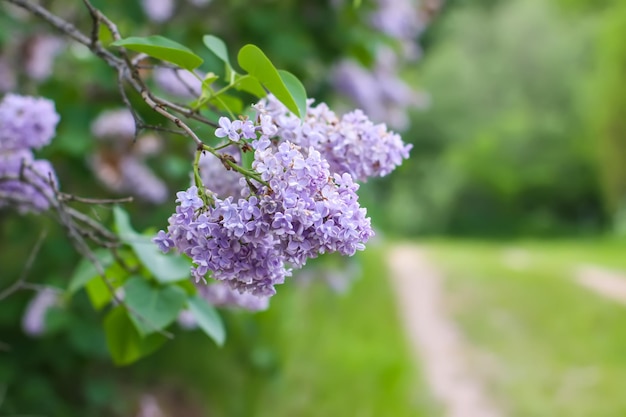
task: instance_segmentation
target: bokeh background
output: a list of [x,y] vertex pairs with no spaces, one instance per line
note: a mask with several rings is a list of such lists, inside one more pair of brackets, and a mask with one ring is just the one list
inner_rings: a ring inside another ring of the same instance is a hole
[[[619,301],[600,296],[576,284],[585,266],[611,272],[617,283],[626,276],[626,230],[626,3],[620,0],[394,0],[128,1],[94,1],[128,35],[161,34],[184,43],[207,60],[201,70],[219,72],[219,65],[200,41],[205,33],[222,37],[233,52],[248,42],[260,46],[278,67],[291,71],[303,81],[310,96],[340,111],[362,107],[374,121],[387,123],[414,146],[409,160],[389,177],[363,184],[360,195],[377,229],[377,240],[353,260],[321,259],[281,288],[266,312],[223,311],[229,341],[220,349],[199,332],[182,330],[159,352],[129,367],[115,368],[108,357],[99,313],[92,310],[84,293],[48,311],[42,333],[27,332],[22,323],[33,293],[26,290],[0,301],[0,411],[3,415],[88,416],[444,416],[405,337],[387,266],[387,250],[401,240],[422,246],[445,276],[447,310],[471,346],[472,365],[505,416],[618,416],[626,414],[622,390],[626,381],[626,315]],[[62,118],[54,142],[38,154],[54,163],[63,192],[92,197],[136,196],[136,202],[127,206],[137,230],[163,227],[174,206],[174,192],[188,185],[191,153],[188,142],[158,131],[141,150],[118,138],[124,119],[110,121],[104,134],[94,127],[99,115],[121,107],[114,73],[88,51],[64,39],[45,24],[1,1],[0,6],[0,91],[44,96],[53,99]],[[48,234],[28,276],[29,281],[64,288],[79,259],[59,226],[47,216],[22,215],[4,208],[0,212],[0,289],[8,286],[19,277],[42,229]],[[90,20],[81,2],[50,0],[41,3],[88,32]],[[157,90],[183,101],[172,86],[154,76],[150,81]],[[82,210],[108,222],[111,208],[83,206]],[[151,122],[163,123],[134,98],[140,112]]]

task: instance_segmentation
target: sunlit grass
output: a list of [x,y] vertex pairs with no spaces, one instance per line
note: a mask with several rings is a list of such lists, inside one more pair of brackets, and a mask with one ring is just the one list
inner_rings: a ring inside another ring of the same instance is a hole
[[577,285],[573,273],[580,264],[594,263],[613,268],[626,267],[626,245],[620,242],[600,241],[582,242],[526,242],[503,245],[474,242],[438,242],[428,246],[434,259],[446,273],[449,306],[467,338],[480,354],[474,355],[476,367],[487,381],[491,391],[507,414],[513,416],[626,416],[626,397],[622,394],[626,383],[626,307],[601,297]]
[[374,249],[360,255],[363,276],[355,281],[347,294],[337,294],[321,281],[306,285],[284,284],[273,299],[270,310],[253,316],[245,314],[228,314],[229,340],[223,349],[216,348],[198,334],[180,337],[142,365],[147,378],[152,363],[168,369],[163,380],[178,385],[192,385],[212,416],[256,416],[279,417],[283,416],[400,417],[436,416],[426,391],[418,379],[418,374],[398,319],[396,307],[390,287],[382,251]]

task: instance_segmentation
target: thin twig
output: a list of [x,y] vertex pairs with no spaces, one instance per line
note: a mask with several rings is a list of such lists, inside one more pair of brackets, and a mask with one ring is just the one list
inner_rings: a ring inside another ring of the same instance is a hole
[[42,231],[36,243],[27,260],[23,270],[18,279],[10,286],[1,292],[0,293],[0,301],[1,301],[16,292],[23,288],[28,274],[38,254],[42,244],[47,234],[47,231]]
[[71,216],[81,222],[87,225],[97,232],[102,236],[112,241],[116,241],[117,237],[98,222],[83,213],[70,207],[65,208]]
[[74,201],[87,204],[100,205],[116,204],[129,203],[133,202],[133,197],[127,197],[108,199],[90,198],[82,197],[67,193],[59,192],[57,196],[60,200],[65,201]]
[[74,25],[59,17],[53,14],[43,7],[25,0],[4,0],[32,13],[50,24],[60,31],[67,35],[76,41],[90,48],[97,56],[101,58],[111,66],[117,68],[122,62],[122,60],[109,51],[103,48],[99,43],[92,45],[92,40],[75,27]]
[[144,100],[153,110],[162,115],[174,123],[178,127],[185,131],[190,138],[199,146],[203,146],[203,143],[189,126],[177,117],[171,114],[161,105],[156,103],[151,97],[147,90],[141,91],[141,95]]

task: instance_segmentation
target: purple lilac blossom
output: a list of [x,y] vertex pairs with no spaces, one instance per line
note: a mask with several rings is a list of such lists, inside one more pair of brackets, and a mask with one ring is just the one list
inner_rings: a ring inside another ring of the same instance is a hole
[[20,213],[33,212],[40,212],[48,209],[55,192],[56,176],[52,167],[48,161],[34,159],[31,148],[38,148],[48,144],[54,135],[59,118],[54,108],[54,103],[47,99],[7,94],[0,104],[0,207],[15,206]]
[[50,288],[45,288],[37,293],[35,297],[30,301],[22,318],[22,328],[25,333],[30,336],[39,336],[43,334],[45,330],[45,317],[48,310],[59,302],[59,297],[58,292]]
[[32,148],[37,149],[47,145],[55,135],[56,127],[60,119],[53,102],[47,99],[28,96],[21,96],[9,92],[0,103],[0,151],[15,150]]
[[182,98],[196,98],[201,94],[202,88],[202,83],[201,79],[205,76],[203,74],[196,72],[197,77],[193,74],[186,70],[160,67],[155,69],[153,72],[153,77],[156,84],[167,93]]
[[54,187],[56,183],[55,173],[50,163],[46,160],[34,160],[31,150],[20,150],[18,151],[0,151],[0,208],[10,205],[17,208],[20,213],[33,212],[41,212],[47,210],[50,205],[50,201],[54,196]]
[[443,0],[377,0],[378,6],[374,12],[370,15],[370,22],[373,28],[394,39],[399,43],[402,48],[401,55],[405,61],[413,61],[417,59],[421,56],[421,50],[415,41],[418,37],[425,29],[431,17],[431,13],[435,10],[439,9]]
[[412,40],[424,29],[424,25],[420,16],[419,2],[415,0],[377,0],[378,8],[372,13],[371,18],[372,25],[377,29],[391,37],[401,40]]
[[[222,199],[229,197],[240,197],[242,194],[242,187],[240,183],[241,175],[233,170],[226,170],[219,158],[205,151],[200,157],[199,164],[199,171],[201,179],[205,187],[207,188],[218,197]],[[241,155],[239,149],[234,146],[230,146],[220,150],[220,152],[231,156],[236,163],[241,163]]]
[[154,240],[162,251],[167,252],[173,247],[190,257],[194,264],[192,275],[198,282],[210,273],[211,277],[240,292],[248,292],[256,296],[269,297],[275,293],[274,285],[283,283],[285,278],[291,274],[291,267],[301,268],[309,258],[316,258],[319,254],[335,252],[349,256],[362,249],[373,233],[366,210],[360,207],[356,193],[358,186],[349,174],[330,174],[328,162],[312,147],[304,154],[299,146],[286,141],[276,147],[263,135],[251,144],[255,150],[252,167],[268,185],[258,183],[256,193],[236,201],[230,197],[223,200],[216,197],[207,208],[199,197],[197,188],[193,186],[186,191],[178,193],[176,212],[170,218],[167,233],[160,233]]
[[108,188],[117,193],[124,194],[131,194],[149,203],[158,204],[162,203],[167,199],[168,191],[164,182],[154,174],[148,166],[134,155],[120,156],[114,160],[110,160],[106,158],[101,154],[97,153],[90,158],[90,164],[98,179]]
[[[303,122],[272,95],[255,105],[257,113],[256,121],[220,119],[217,136],[251,140],[244,145],[254,149],[252,168],[259,179],[239,180],[241,199],[232,195],[224,197],[213,191],[203,198],[195,185],[177,194],[176,211],[170,216],[167,231],[160,231],[153,240],[163,253],[174,249],[190,257],[193,263],[191,274],[197,283],[210,276],[232,290],[267,298],[275,293],[275,285],[283,283],[293,270],[303,267],[307,261],[325,253],[336,253],[349,256],[361,249],[374,234],[365,209],[360,207],[356,192],[359,186],[354,181],[388,174],[406,158],[412,145],[405,145],[397,134],[388,131],[384,124],[374,124],[358,109],[339,118],[323,103],[313,107],[310,100]],[[212,164],[220,161],[213,157]]]
[[147,17],[151,20],[155,22],[160,23],[164,22],[170,19],[174,13],[175,5],[175,0],[141,0],[141,4],[144,11]]
[[404,144],[399,135],[388,130],[384,124],[375,124],[359,109],[346,114],[340,118],[323,103],[312,107],[312,101],[308,103],[306,116],[303,123],[274,97],[270,95],[256,106],[262,123],[275,125],[277,129],[276,135],[300,146],[304,149],[312,148],[321,153],[328,162],[331,172],[341,174],[347,173],[358,181],[366,181],[369,177],[386,176],[406,159],[412,146]]
[[0,93],[7,92],[12,90],[16,87],[17,81],[15,72],[9,63],[9,61],[5,56],[0,56]]
[[248,120],[236,120],[232,121],[226,117],[220,117],[218,123],[220,127],[216,129],[215,134],[218,138],[228,137],[232,141],[236,142],[243,138],[248,139],[252,139],[256,138],[256,133],[254,124]]
[[54,61],[57,56],[65,45],[64,41],[58,37],[42,35],[44,36],[36,36],[28,41],[27,58],[25,62],[25,70],[29,77],[35,80],[40,81],[46,80],[52,74]]
[[168,191],[164,182],[154,174],[144,161],[145,157],[158,151],[161,147],[161,139],[153,134],[142,134],[135,141],[135,121],[130,111],[126,108],[103,111],[92,123],[91,128],[92,134],[102,141],[102,147],[89,160],[92,169],[97,177],[106,187],[115,192],[125,194],[130,194],[149,203],[158,204],[166,201]]
[[148,133],[146,134],[142,134],[135,142],[133,148],[133,153],[140,157],[144,157],[158,154],[163,148],[163,143],[160,137],[155,134]]
[[428,103],[428,96],[413,89],[399,76],[399,69],[408,62],[418,60],[421,55],[421,49],[416,41],[436,11],[442,6],[443,0],[375,0],[373,12],[369,16],[369,23],[372,28],[395,41],[401,51],[395,51],[387,46],[376,45],[375,63],[372,68],[366,68],[352,60],[346,59],[337,63],[332,72],[333,83],[336,89],[348,97],[367,114],[375,120],[385,122],[396,129],[405,130],[409,124],[408,110],[412,107],[425,107]]
[[187,330],[192,330],[198,327],[197,322],[193,313],[191,310],[185,309],[187,310],[181,310],[178,315],[176,320],[180,327]]
[[220,282],[217,282],[209,285],[198,285],[199,294],[212,305],[216,307],[244,309],[250,311],[260,311],[267,310],[269,306],[269,297],[262,297],[247,293],[241,293]]
[[124,182],[126,191],[150,203],[157,204],[165,202],[168,197],[168,191],[164,182],[152,172],[152,171],[145,163],[134,157],[129,157],[120,159],[120,169]]
[[103,139],[105,138],[116,139],[120,138],[133,139],[135,134],[135,121],[130,111],[124,107],[120,109],[108,110],[101,112],[96,119],[91,124],[91,132],[96,138]]
[[165,417],[169,414],[164,411],[159,402],[156,396],[152,394],[147,393],[142,395],[140,401],[139,405],[139,409],[135,417]]
[[408,109],[413,108],[427,107],[428,101],[424,93],[416,91],[397,75],[398,59],[394,52],[388,48],[379,48],[373,69],[368,69],[349,59],[343,60],[336,65],[332,72],[333,83],[336,89],[347,96],[367,114],[376,120],[385,122],[397,129],[406,129],[409,124],[409,118]]

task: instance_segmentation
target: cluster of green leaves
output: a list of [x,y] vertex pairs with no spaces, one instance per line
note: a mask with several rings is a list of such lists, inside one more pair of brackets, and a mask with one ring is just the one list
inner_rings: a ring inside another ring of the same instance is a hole
[[167,256],[159,251],[149,234],[140,234],[132,228],[128,214],[117,206],[114,210],[115,225],[119,236],[124,245],[114,256],[109,250],[101,249],[94,252],[98,262],[105,270],[105,277],[100,276],[93,262],[85,257],[78,265],[69,283],[68,292],[71,295],[84,288],[94,308],[99,311],[109,306],[104,321],[104,328],[110,353],[114,362],[119,365],[129,364],[157,349],[167,340],[163,333],[176,319],[182,310],[187,309],[191,312],[199,327],[219,345],[224,344],[225,332],[220,317],[213,307],[197,294],[195,286],[189,280],[190,261],[180,256]]
[[[202,95],[192,104],[197,109],[209,103],[230,113],[231,117],[244,111],[243,103],[234,96],[223,94],[232,88],[247,92],[258,98],[264,98],[269,91],[291,111],[300,117],[304,117],[307,97],[305,89],[301,82],[294,75],[287,71],[277,69],[271,61],[259,47],[248,43],[240,49],[237,56],[238,65],[248,73],[242,75],[234,69],[230,61],[227,47],[223,40],[213,35],[205,35],[202,40],[206,46],[225,66],[225,85],[217,92],[211,85],[220,78],[214,73],[210,71],[202,81]],[[178,66],[196,75],[193,71],[203,63],[203,59],[188,48],[172,40],[162,36],[155,35],[147,37],[132,37],[121,39],[110,45],[126,48]]]

